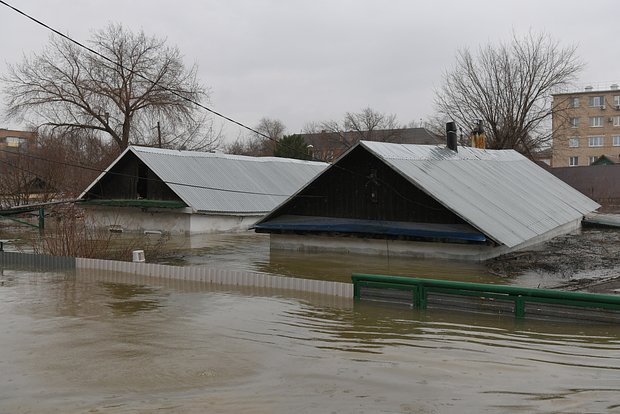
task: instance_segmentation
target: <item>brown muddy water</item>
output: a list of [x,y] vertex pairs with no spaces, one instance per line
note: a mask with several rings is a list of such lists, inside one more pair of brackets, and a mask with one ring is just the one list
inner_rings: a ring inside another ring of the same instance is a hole
[[526,321],[516,322],[513,318],[419,310],[297,295],[259,295],[243,289],[225,290],[198,283],[157,281],[143,285],[116,282],[108,275],[36,272],[3,268],[0,283],[0,413],[433,413],[530,412],[553,413],[620,412],[620,326]]
[[269,235],[245,232],[243,233],[194,235],[190,237],[173,237],[168,243],[169,254],[157,260],[158,263],[185,266],[197,266],[206,265],[239,270],[255,271],[286,276],[346,282],[351,282],[351,272],[414,276],[488,283],[506,283],[496,276],[488,272],[485,266],[479,263],[421,259],[407,259],[400,257],[354,255],[331,253],[308,253],[289,251],[270,250]]
[[[218,288],[198,283],[155,280],[146,284],[119,283],[113,276],[102,274],[48,273],[4,268],[0,274],[0,413],[391,413],[536,412],[549,413],[620,412],[620,326],[546,322],[434,310],[422,311],[289,293],[285,296],[240,289]],[[577,266],[586,245],[591,257],[601,256],[602,248],[614,257],[615,240],[606,233],[590,232],[586,239],[568,238],[503,263],[508,271],[500,278],[494,268],[481,264],[365,256],[270,252],[268,236],[251,233],[210,235],[172,238],[160,263],[188,266],[208,266],[289,276],[349,282],[352,272],[377,273],[489,283],[503,283],[546,287],[565,283],[566,272],[553,272],[541,267],[524,267],[520,262],[535,263],[543,258],[592,275],[592,269]],[[605,276],[616,271],[617,261],[602,264]]]

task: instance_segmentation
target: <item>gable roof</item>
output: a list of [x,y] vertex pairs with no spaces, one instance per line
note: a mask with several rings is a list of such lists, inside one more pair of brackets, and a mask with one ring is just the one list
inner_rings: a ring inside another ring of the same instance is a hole
[[[513,150],[485,150],[459,146],[458,153],[442,146],[398,144],[362,141],[358,145],[367,150],[414,185],[439,202],[472,226],[499,243],[512,247],[575,220],[598,208],[598,204]],[[322,174],[335,167],[354,149],[351,149]]]
[[514,150],[483,150],[467,147],[459,147],[458,153],[442,147],[428,146],[394,145],[363,141],[362,145],[413,183],[472,225],[499,242],[511,247],[579,218],[601,206],[596,203],[552,175]]
[[604,154],[599,157],[593,162],[589,165],[608,165],[619,164],[620,162],[620,155],[614,155]]
[[182,201],[195,211],[233,214],[265,214],[287,198],[328,166],[324,163],[274,157],[257,157],[241,156],[218,153],[172,150],[134,146],[130,146],[80,195],[80,200],[122,159],[129,153],[133,154],[167,185]]

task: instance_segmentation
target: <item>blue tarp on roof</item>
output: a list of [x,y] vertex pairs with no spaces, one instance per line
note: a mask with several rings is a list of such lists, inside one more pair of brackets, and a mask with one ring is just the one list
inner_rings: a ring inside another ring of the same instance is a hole
[[305,232],[354,233],[367,235],[400,236],[435,239],[447,239],[479,242],[483,242],[487,240],[486,236],[469,225],[461,224],[444,224],[367,220],[340,218],[319,217],[284,215],[269,221],[254,225],[255,230]]

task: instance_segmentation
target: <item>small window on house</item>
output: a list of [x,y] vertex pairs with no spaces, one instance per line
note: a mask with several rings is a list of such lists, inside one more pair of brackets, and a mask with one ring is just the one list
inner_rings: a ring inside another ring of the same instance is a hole
[[620,108],[620,95],[617,95],[613,96],[613,103],[616,108]]
[[580,119],[577,117],[571,117],[570,120],[571,127],[575,128],[579,127],[580,123]]
[[590,156],[589,159],[589,165],[591,165],[600,157],[596,156]]
[[603,146],[603,136],[590,136],[592,137],[588,137],[588,146],[591,147],[599,147]]
[[579,147],[579,138],[577,137],[573,137],[569,139],[569,147],[571,148],[575,148]]
[[578,157],[576,156],[573,156],[569,157],[569,166],[578,166]]
[[620,126],[620,116],[616,116],[612,117],[612,120],[613,126]]
[[620,146],[620,136],[613,136],[612,139],[612,145],[615,146]]
[[592,107],[602,107],[604,104],[604,97],[602,96],[593,96],[589,97],[589,106]]
[[602,127],[603,125],[603,117],[601,116],[597,116],[593,117],[589,117],[589,126],[592,127]]

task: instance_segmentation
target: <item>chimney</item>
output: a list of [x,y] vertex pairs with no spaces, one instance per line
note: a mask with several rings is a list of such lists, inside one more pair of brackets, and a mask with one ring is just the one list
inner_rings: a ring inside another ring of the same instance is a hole
[[457,132],[456,123],[452,121],[447,123],[446,124],[447,147],[456,152],[458,152],[457,136]]
[[584,90],[589,92],[593,90],[593,87],[591,86],[587,86],[584,88],[586,89]]
[[617,84],[612,84],[610,87],[611,90],[617,90],[619,89],[619,85]]

